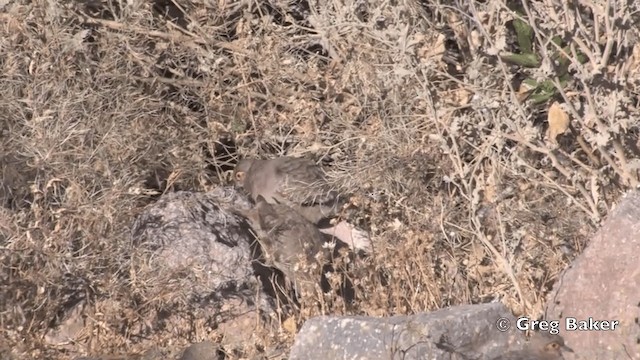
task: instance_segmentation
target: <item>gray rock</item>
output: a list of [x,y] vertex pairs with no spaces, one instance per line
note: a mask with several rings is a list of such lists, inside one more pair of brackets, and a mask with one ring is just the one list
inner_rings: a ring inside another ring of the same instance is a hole
[[290,354],[290,360],[301,359],[309,360],[340,359],[432,359],[436,360],[457,358],[464,359],[477,359],[494,358],[506,351],[522,348],[524,341],[524,334],[513,329],[503,332],[497,330],[496,324],[499,318],[506,318],[511,324],[515,324],[515,317],[500,303],[469,305],[449,308],[429,313],[423,313],[410,316],[397,316],[386,318],[364,317],[335,317],[327,316],[310,319],[303,326],[296,338]]
[[[149,299],[162,299],[164,308],[179,308],[186,300],[190,307],[182,312],[214,323],[219,333],[224,336],[223,343],[236,345],[249,342],[254,333],[256,315],[266,320],[274,310],[274,299],[265,293],[255,274],[263,274],[266,279],[271,270],[260,264],[256,240],[246,219],[235,212],[248,209],[251,205],[248,199],[231,187],[218,187],[206,193],[178,192],[167,194],[151,205],[137,218],[132,228],[133,240],[137,253],[135,258],[140,259],[133,267],[141,270],[137,277],[145,279],[148,285],[144,290],[144,296]],[[165,326],[188,328],[192,321],[176,312],[162,321]]]
[[136,357],[136,359],[130,359],[133,360],[160,360],[175,359],[176,356],[172,356],[172,354],[176,353],[176,349],[172,347],[166,348],[156,347],[152,347],[146,351],[141,357]]
[[135,221],[132,228],[134,244],[153,253],[151,265],[157,266],[156,271],[168,274],[180,274],[179,278],[185,278],[184,272],[198,272],[197,281],[189,280],[188,288],[194,293],[207,293],[220,288],[238,285],[250,281],[254,272],[251,266],[252,256],[250,245],[253,239],[245,219],[231,211],[233,208],[247,209],[251,206],[248,200],[232,188],[219,187],[207,193],[178,192],[166,194],[146,209]]
[[[640,317],[640,263],[638,259],[640,252],[640,192],[635,191],[626,195],[609,215],[598,232],[593,236],[585,250],[559,278],[553,291],[548,298],[547,311],[547,318],[559,320],[566,344],[574,350],[574,354],[566,354],[564,359],[640,359],[640,325],[638,321]],[[596,320],[620,321],[615,330],[571,331],[567,326],[568,318],[586,321],[590,318]]]
[[204,341],[204,342],[193,344],[186,348],[180,360],[218,360],[224,358],[219,352],[220,348],[215,344],[209,341]]
[[[255,274],[265,270],[267,278],[269,269],[260,265],[255,247],[255,238],[246,219],[236,213],[236,209],[247,209],[251,206],[247,198],[230,187],[219,187],[207,193],[179,192],[166,194],[150,205],[138,216],[132,227],[132,245],[129,255],[123,258],[123,268],[129,270],[135,280],[130,290],[142,298],[142,303],[149,304],[144,310],[144,321],[129,320],[128,331],[130,335],[146,336],[157,329],[170,329],[176,333],[192,331],[194,319],[214,326],[224,345],[232,348],[249,343],[254,340],[256,318],[261,318],[267,324],[274,310],[274,299],[264,292]],[[84,300],[62,311],[56,326],[48,330],[44,340],[57,347],[65,346],[71,351],[78,351],[78,346],[95,325],[91,307],[87,310]],[[162,351],[181,351],[175,348],[164,349],[158,348],[145,354],[144,359],[165,359],[169,357]],[[112,306],[109,299],[100,298],[93,300],[103,306]],[[120,324],[120,319],[111,319]],[[121,358],[129,359],[125,353]],[[105,354],[106,359],[113,355]]]

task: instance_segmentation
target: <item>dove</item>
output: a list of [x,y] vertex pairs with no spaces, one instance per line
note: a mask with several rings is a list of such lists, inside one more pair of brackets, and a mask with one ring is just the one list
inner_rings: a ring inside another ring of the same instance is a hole
[[288,157],[281,157],[270,160],[244,159],[237,164],[234,173],[234,180],[237,185],[245,189],[254,201],[260,195],[269,203],[286,204],[298,211],[312,223],[316,224],[322,220],[336,215],[344,202],[336,190],[331,187],[326,178],[324,171],[312,161],[306,158]]
[[[261,195],[267,203],[288,205],[314,224],[318,225],[322,221],[335,217],[346,202],[346,197],[341,195],[328,183],[327,178],[322,168],[309,159],[294,157],[281,157],[269,160],[249,159],[240,160],[236,166],[233,175],[236,186],[242,187],[254,201]],[[354,249],[369,251],[372,247],[369,235],[366,231],[358,229],[344,221],[330,227],[320,228],[321,232],[336,238]]]
[[306,296],[311,292],[315,291],[315,285],[320,282],[322,267],[324,259],[323,236],[314,224],[293,209],[283,204],[269,204],[261,194],[256,197],[256,204],[252,209],[241,211],[241,215],[245,216],[254,230],[262,249],[268,265],[272,266],[282,271],[287,281],[299,296]]
[[567,346],[566,346],[562,337],[558,335],[553,335],[546,333],[534,333],[522,349],[509,351],[497,357],[492,358],[492,360],[563,360],[562,351],[574,352]]

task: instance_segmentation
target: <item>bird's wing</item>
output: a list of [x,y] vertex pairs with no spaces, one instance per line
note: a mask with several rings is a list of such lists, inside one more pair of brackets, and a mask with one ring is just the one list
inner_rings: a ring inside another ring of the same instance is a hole
[[311,206],[332,205],[338,200],[338,192],[330,186],[322,169],[313,162],[307,159],[299,158],[284,158],[278,164],[276,168],[276,175],[278,179],[277,196],[285,199],[297,205],[306,206]]

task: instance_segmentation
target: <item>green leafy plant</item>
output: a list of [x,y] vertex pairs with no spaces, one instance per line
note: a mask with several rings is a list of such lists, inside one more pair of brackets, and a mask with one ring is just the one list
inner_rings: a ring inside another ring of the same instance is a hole
[[[506,62],[514,64],[527,68],[539,68],[542,63],[542,59],[541,54],[537,53],[533,43],[534,37],[534,32],[532,27],[525,19],[521,12],[517,12],[520,17],[513,20],[513,25],[516,35],[519,53],[506,52],[500,55],[501,59]],[[567,58],[566,54],[571,54],[570,45],[565,43],[559,35],[552,36],[551,42],[556,46],[550,44],[551,55],[551,59],[556,65],[555,70],[561,86],[564,87],[572,77],[568,67],[571,63],[571,59]],[[553,79],[550,78],[539,82],[532,77],[527,77],[523,82],[531,88],[530,93],[528,98],[535,104],[540,104],[545,102],[554,96],[557,92]],[[583,64],[588,60],[584,54],[577,52],[577,61]]]

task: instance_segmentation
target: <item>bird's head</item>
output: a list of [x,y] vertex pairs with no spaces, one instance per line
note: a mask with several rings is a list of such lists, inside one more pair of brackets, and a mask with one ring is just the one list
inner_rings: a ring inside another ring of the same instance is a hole
[[238,162],[234,170],[233,175],[233,179],[235,186],[240,187],[244,187],[247,172],[248,172],[253,164],[253,159],[243,159]]

